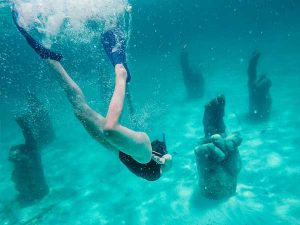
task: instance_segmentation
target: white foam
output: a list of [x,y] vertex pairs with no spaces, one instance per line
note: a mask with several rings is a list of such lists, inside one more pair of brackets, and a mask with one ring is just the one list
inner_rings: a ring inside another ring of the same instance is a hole
[[[104,27],[111,26],[116,23],[119,17],[123,15],[128,5],[127,0],[68,0],[12,0],[19,15],[19,23],[27,29],[35,28],[38,32],[42,33],[47,37],[52,37],[56,35],[60,32],[64,32],[66,34],[74,32],[83,33],[81,32],[89,33],[90,29],[87,25],[88,22],[95,22]],[[69,32],[71,28],[72,32]]]

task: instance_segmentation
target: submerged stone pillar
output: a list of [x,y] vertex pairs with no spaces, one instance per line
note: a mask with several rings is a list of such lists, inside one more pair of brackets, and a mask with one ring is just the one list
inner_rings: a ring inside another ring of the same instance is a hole
[[194,69],[190,64],[189,57],[188,53],[186,49],[183,49],[180,56],[180,63],[182,71],[183,78],[184,84],[186,89],[187,97],[192,99],[199,98],[203,97],[204,93],[204,80],[203,76],[201,72]]
[[14,165],[12,173],[12,180],[15,184],[15,187],[18,193],[19,193],[17,199],[22,206],[30,205],[41,199],[48,194],[49,190],[48,186],[45,179],[40,152],[33,146],[29,146],[25,144],[13,146],[10,150],[9,155],[9,159]]
[[17,123],[21,129],[25,140],[25,144],[17,145],[11,147],[8,158],[13,164],[12,180],[15,184],[15,187],[18,193],[19,193],[17,199],[22,206],[30,205],[41,199],[48,194],[49,190],[44,174],[41,155],[41,150],[54,139],[54,131],[47,111],[42,104],[35,96],[29,96],[28,100],[29,104],[29,108],[26,114],[16,118]]
[[249,115],[250,119],[259,120],[265,120],[269,118],[271,111],[272,101],[270,93],[270,89],[272,85],[271,80],[267,76],[263,74],[258,77],[257,74],[257,66],[260,56],[260,52],[253,52],[253,53],[249,61],[248,68],[248,81],[249,103]]

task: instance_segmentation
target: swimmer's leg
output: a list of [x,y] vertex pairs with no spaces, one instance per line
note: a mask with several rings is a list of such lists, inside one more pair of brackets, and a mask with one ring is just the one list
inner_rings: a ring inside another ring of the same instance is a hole
[[76,84],[68,74],[60,63],[56,61],[47,59],[49,64],[57,73],[56,77],[60,85],[64,90],[69,101],[72,104],[74,112],[76,116],[91,135],[94,138],[100,142],[106,146],[104,147],[109,147],[107,141],[106,143],[103,131],[106,119],[100,115],[90,108],[86,101],[83,93],[79,86]]
[[[142,163],[146,163],[150,161],[152,152],[151,145],[149,138],[145,133],[140,132],[136,132],[120,125],[117,118],[112,121],[117,121],[116,123],[107,125],[107,119],[106,119],[98,113],[93,110],[87,103],[83,94],[80,88],[71,78],[67,73],[59,62],[47,59],[50,65],[57,73],[57,80],[64,90],[69,100],[73,107],[75,114],[92,137],[109,149],[120,150],[131,156],[136,160]],[[118,71],[116,65],[116,76],[120,79],[116,79],[116,88],[111,102],[109,114],[111,114],[110,119],[120,114],[116,112],[121,112],[125,93],[126,80],[126,76],[123,76],[122,71]],[[122,68],[122,65],[117,66]]]
[[[115,72],[116,76],[115,83],[115,87],[114,91],[109,107],[106,117],[106,123],[104,128],[108,136],[116,142],[120,148],[118,149],[122,149],[122,142],[128,143],[124,145],[129,149],[132,148],[132,154],[137,154],[135,153],[141,152],[143,155],[135,159],[140,162],[146,162],[142,159],[146,157],[146,161],[151,158],[152,149],[149,137],[145,133],[137,132],[133,133],[134,131],[120,125],[119,124],[119,119],[123,109],[124,101],[126,90],[126,82],[128,77],[126,68],[121,64],[117,64],[115,67]],[[128,135],[127,140],[124,134]]]
[[124,102],[125,95],[126,91],[126,85],[127,73],[125,68],[121,64],[117,64],[115,67],[115,72],[116,76],[115,83],[115,87],[113,95],[109,105],[109,108],[106,117],[106,129],[110,129],[114,127],[118,124],[119,124],[119,119],[122,113]]
[[60,61],[63,57],[61,54],[53,52],[50,50],[46,48],[41,44],[29,35],[24,28],[21,27],[18,23],[18,15],[16,11],[14,10],[13,9],[12,14],[13,20],[17,28],[24,37],[28,43],[40,57],[44,59],[48,59],[48,58],[53,60]]
[[126,70],[127,72],[127,82],[130,82],[131,78],[131,76],[127,65],[126,54],[126,40],[125,33],[120,30],[120,29],[116,28],[116,29],[109,30],[105,32],[102,36],[102,44],[106,53],[114,67],[118,64],[122,64]]

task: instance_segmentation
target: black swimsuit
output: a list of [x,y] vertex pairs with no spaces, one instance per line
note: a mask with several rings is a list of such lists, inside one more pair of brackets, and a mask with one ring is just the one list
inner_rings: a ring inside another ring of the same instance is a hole
[[[157,180],[161,177],[162,173],[162,165],[157,163],[152,159],[149,163],[143,164],[140,163],[136,161],[130,156],[120,151],[119,154],[119,158],[124,165],[133,173],[136,175],[149,181],[153,181]],[[153,149],[152,154],[161,157],[166,154],[167,154],[166,147],[165,143],[157,140],[151,143]]]

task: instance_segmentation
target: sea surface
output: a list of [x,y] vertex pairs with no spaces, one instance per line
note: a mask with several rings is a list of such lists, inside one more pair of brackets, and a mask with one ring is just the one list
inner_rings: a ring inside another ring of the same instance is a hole
[[[151,1],[101,0],[12,0],[0,0],[0,225],[48,225],[52,224],[77,225],[119,224],[136,225],[300,225],[300,82],[300,2],[296,0],[155,0]],[[100,44],[101,33],[118,23],[126,29],[128,37],[128,62],[132,77],[130,89],[135,111],[133,120],[126,103],[121,123],[131,128],[147,132],[152,140],[159,138],[165,133],[169,152],[174,156],[173,169],[156,182],[149,182],[135,176],[119,161],[116,154],[103,148],[90,137],[75,117],[71,107],[50,69],[27,44],[14,25],[11,18],[11,9],[13,5],[18,9],[21,24],[46,46],[64,54],[63,65],[75,81],[80,85],[90,105],[105,116],[113,88],[114,77],[112,67]],[[202,117],[205,103],[220,93],[226,95],[226,111],[225,120],[228,132],[239,131],[244,139],[239,149],[243,165],[238,180],[237,193],[230,198],[218,201],[206,199],[200,196],[194,149],[203,134]],[[28,90],[36,94],[49,111],[55,132],[56,139],[42,151],[43,166],[50,193],[41,201],[29,207],[22,208],[14,204],[17,193],[11,178],[13,166],[8,160],[9,149],[14,145],[25,143],[22,134],[14,119],[27,108],[25,94]],[[261,59],[258,66],[258,73],[265,73],[272,81],[271,93],[273,101],[271,117],[268,121],[257,123],[250,122],[245,118],[248,110],[247,67],[249,58],[254,50],[261,51]],[[202,72],[205,80],[205,95],[198,100],[187,99],[179,59],[183,46],[188,50],[193,67]],[[127,12],[129,3],[132,7],[131,13]]]

